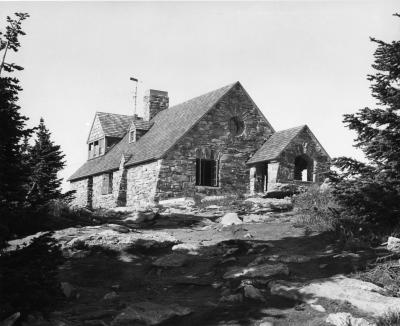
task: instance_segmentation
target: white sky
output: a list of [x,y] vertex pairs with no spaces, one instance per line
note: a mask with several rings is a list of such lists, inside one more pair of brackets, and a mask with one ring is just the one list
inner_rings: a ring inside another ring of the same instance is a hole
[[68,178],[87,158],[87,136],[95,111],[133,114],[133,84],[128,78],[133,75],[143,81],[139,86],[138,106],[140,114],[144,90],[151,88],[169,91],[171,106],[178,103],[239,80],[276,130],[307,124],[332,157],[345,155],[360,158],[361,154],[352,147],[354,135],[342,125],[342,115],[373,104],[366,75],[370,73],[375,45],[369,41],[369,35],[389,42],[400,37],[400,20],[391,14],[400,11],[399,1],[370,1],[218,2],[37,2],[0,2],[0,28],[5,27],[5,17],[17,11],[27,12],[32,16],[22,25],[27,35],[21,38],[22,47],[19,53],[8,58],[26,68],[19,75],[24,90],[20,96],[21,111],[30,118],[29,126],[36,125],[42,116],[52,133],[54,141],[62,146],[68,163],[61,177]]

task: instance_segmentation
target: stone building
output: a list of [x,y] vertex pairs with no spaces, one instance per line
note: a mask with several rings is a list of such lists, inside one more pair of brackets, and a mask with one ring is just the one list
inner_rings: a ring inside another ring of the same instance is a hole
[[307,182],[319,182],[323,180],[330,159],[327,153],[306,125],[276,132],[239,82],[232,84],[169,108],[168,92],[149,89],[144,99],[144,117],[97,112],[88,137],[88,159],[69,179],[72,189],[77,191],[74,205],[92,207],[134,206],[146,202],[155,202],[166,199],[180,197],[190,197],[196,194],[219,195],[254,193],[264,192],[272,188],[278,183]]

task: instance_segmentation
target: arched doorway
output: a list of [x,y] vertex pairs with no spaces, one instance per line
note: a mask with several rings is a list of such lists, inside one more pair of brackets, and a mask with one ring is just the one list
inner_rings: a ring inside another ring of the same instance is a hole
[[305,181],[313,181],[313,160],[308,156],[304,154],[303,154],[296,157],[294,163],[294,180]]

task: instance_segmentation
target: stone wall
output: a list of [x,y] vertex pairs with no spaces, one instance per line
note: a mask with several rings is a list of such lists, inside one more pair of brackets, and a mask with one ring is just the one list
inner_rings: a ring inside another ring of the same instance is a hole
[[86,207],[88,203],[87,198],[88,200],[88,180],[87,178],[85,179],[78,180],[70,183],[70,189],[76,191],[74,200],[72,201],[71,205],[74,206],[82,207]]
[[157,181],[158,181],[161,164],[161,160],[160,160],[136,166],[128,167],[126,177],[127,186],[126,197],[126,206],[137,206],[153,202],[156,194]]
[[[272,132],[271,128],[242,88],[238,86],[223,97],[212,110],[208,113],[169,151],[161,162],[160,171],[160,176],[157,186],[156,198],[161,200],[174,197],[192,196],[198,193],[210,195],[243,194],[249,191],[249,167],[245,164]],[[196,158],[199,151],[209,151],[213,150],[219,158],[219,187],[212,187],[196,186]],[[238,117],[244,121],[244,130],[242,134],[236,135],[229,129],[229,120],[233,117]]]
[[294,167],[295,158],[300,155],[305,155],[313,160],[313,170],[309,171],[310,178],[315,182],[322,182],[326,176],[322,172],[327,170],[329,166],[329,158],[324,153],[320,145],[316,142],[314,140],[307,129],[305,129],[297,136],[281,154],[278,159],[279,163],[279,170],[277,176],[277,182],[281,182],[283,183],[294,180]]

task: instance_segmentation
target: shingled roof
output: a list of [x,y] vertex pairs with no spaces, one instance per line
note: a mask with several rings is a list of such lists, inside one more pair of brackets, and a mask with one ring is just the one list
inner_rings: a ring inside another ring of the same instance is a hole
[[71,181],[112,170],[118,169],[122,155],[127,159],[124,165],[133,165],[160,158],[182,137],[235,85],[240,83],[237,82],[223,87],[164,110],[159,113],[150,121],[153,125],[147,133],[141,137],[139,141],[132,143],[128,143],[128,136],[126,133],[123,139],[112,148],[104,155],[88,161],[72,175],[69,179]]
[[133,116],[101,112],[96,112],[99,119],[105,136],[110,137],[115,137],[122,138],[125,134],[131,123]]
[[273,134],[252,157],[246,164],[251,164],[266,161],[270,161],[278,158],[279,156],[296,136],[306,129],[310,134],[310,135],[319,145],[322,151],[329,157],[329,156],[313,134],[307,125],[303,125],[301,126],[295,127],[277,132]]
[[277,158],[280,154],[289,144],[306,126],[306,125],[296,127],[285,130],[279,131],[271,135],[271,136],[263,145],[252,157],[247,163],[249,164],[272,160]]

